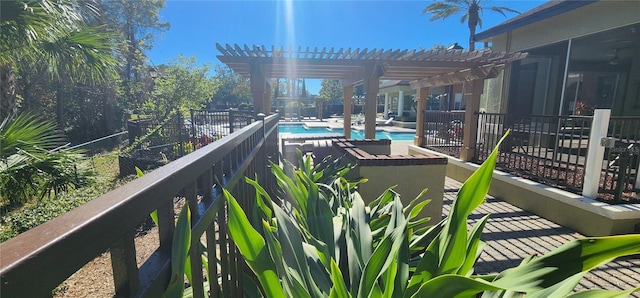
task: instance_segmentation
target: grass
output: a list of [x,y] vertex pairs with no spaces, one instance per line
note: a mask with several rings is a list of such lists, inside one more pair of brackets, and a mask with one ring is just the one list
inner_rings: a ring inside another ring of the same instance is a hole
[[103,155],[90,158],[85,161],[94,170],[97,175],[94,183],[86,187],[71,190],[65,193],[40,200],[34,199],[30,202],[19,208],[11,210],[4,208],[0,208],[0,242],[3,242],[34,227],[63,214],[74,208],[79,206],[89,201],[134,179],[134,175],[121,178],[118,177],[119,172],[117,150]]

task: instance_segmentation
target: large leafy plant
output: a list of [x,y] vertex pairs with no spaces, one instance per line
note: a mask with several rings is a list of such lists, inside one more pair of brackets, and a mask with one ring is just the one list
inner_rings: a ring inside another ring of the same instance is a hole
[[17,206],[34,198],[41,198],[53,192],[59,193],[67,190],[71,187],[76,188],[88,184],[93,173],[80,162],[82,158],[81,151],[75,150],[59,150],[65,143],[64,135],[57,131],[55,123],[27,114],[22,114],[15,117],[6,118],[0,125],[0,205],[6,204]]
[[[426,219],[417,219],[417,215],[427,202],[418,198],[405,207],[393,189],[389,189],[367,206],[354,188],[363,181],[352,183],[343,179],[344,171],[335,170],[331,175],[315,172],[308,161],[301,163],[301,169],[289,172],[274,165],[272,169],[281,191],[273,198],[254,180],[246,179],[256,187],[255,209],[245,212],[230,193],[224,192],[229,204],[229,232],[248,265],[255,274],[262,294],[269,297],[475,297],[480,294],[484,297],[506,297],[524,294],[534,297],[566,296],[585,297],[612,297],[625,296],[639,288],[622,291],[591,290],[571,295],[572,291],[586,271],[620,256],[640,253],[640,235],[633,235],[580,239],[568,243],[543,256],[526,258],[519,266],[496,275],[478,276],[473,274],[473,267],[481,252],[484,244],[480,237],[488,216],[483,217],[469,231],[467,225],[468,215],[483,202],[489,187],[497,155],[496,149],[490,157],[462,186],[447,218],[430,226],[425,226]],[[320,183],[317,177],[325,177],[329,183]],[[285,162],[285,169],[292,167]]]

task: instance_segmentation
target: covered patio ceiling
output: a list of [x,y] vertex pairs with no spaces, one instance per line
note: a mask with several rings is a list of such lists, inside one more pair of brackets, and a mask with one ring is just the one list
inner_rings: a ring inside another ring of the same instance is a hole
[[280,47],[251,46],[227,45],[215,44],[221,55],[217,56],[219,60],[241,75],[249,77],[257,72],[265,78],[310,78],[343,80],[343,85],[354,85],[373,75],[383,80],[406,80],[413,81],[432,78],[430,85],[457,83],[474,79],[485,78],[508,63],[525,58],[527,53],[514,53],[483,51],[465,52],[461,50],[397,50],[346,48],[301,48],[296,49]]

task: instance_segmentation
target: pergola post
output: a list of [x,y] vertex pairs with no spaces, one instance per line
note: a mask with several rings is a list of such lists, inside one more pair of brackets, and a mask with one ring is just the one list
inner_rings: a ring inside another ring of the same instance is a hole
[[414,138],[414,145],[418,146],[422,146],[424,140],[425,122],[425,115],[427,98],[429,93],[429,87],[422,87],[417,90],[417,99],[418,97],[416,116],[416,134]]
[[323,119],[323,100],[319,100],[315,102],[318,109],[317,113],[317,117],[321,122]]
[[265,88],[263,104],[263,111],[266,115],[270,115],[271,113],[271,97],[272,89],[269,80],[265,80]]
[[390,94],[386,93],[384,95],[384,110],[383,114],[385,119],[387,119],[389,114],[389,95]]
[[376,76],[371,76],[365,80],[365,88],[366,92],[365,97],[365,139],[375,139],[376,118],[377,104],[377,97],[379,89],[379,78]]
[[480,104],[480,98],[483,91],[484,83],[484,79],[470,81],[465,83],[464,90],[465,94],[464,99],[466,101],[463,143],[460,154],[460,159],[464,161],[471,161],[475,156],[475,150],[477,141],[478,121],[478,115]]
[[403,117],[404,115],[404,91],[402,90],[400,90],[398,94],[398,101],[397,110],[397,114],[399,117]]
[[348,85],[343,87],[343,129],[344,135],[346,139],[351,139],[351,116],[352,112],[351,108],[352,104],[351,104],[354,92],[354,85]]
[[254,114],[263,113],[265,112],[264,107],[265,90],[266,82],[265,78],[260,70],[259,66],[252,65],[251,69],[250,78],[250,84],[253,101]]

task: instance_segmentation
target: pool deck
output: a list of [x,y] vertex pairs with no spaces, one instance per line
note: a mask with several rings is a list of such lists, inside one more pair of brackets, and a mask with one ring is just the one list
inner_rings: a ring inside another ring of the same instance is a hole
[[[284,121],[280,121],[279,124],[297,124],[301,125],[303,124],[310,128],[323,127],[334,129],[343,129],[343,122],[342,118],[330,118],[323,121],[298,121],[294,122]],[[406,133],[415,133],[415,129],[405,128],[388,125],[384,126],[380,125],[376,126],[376,130],[381,131],[391,132]],[[357,125],[352,125],[352,129],[359,130],[364,130],[364,124],[355,124]]]

